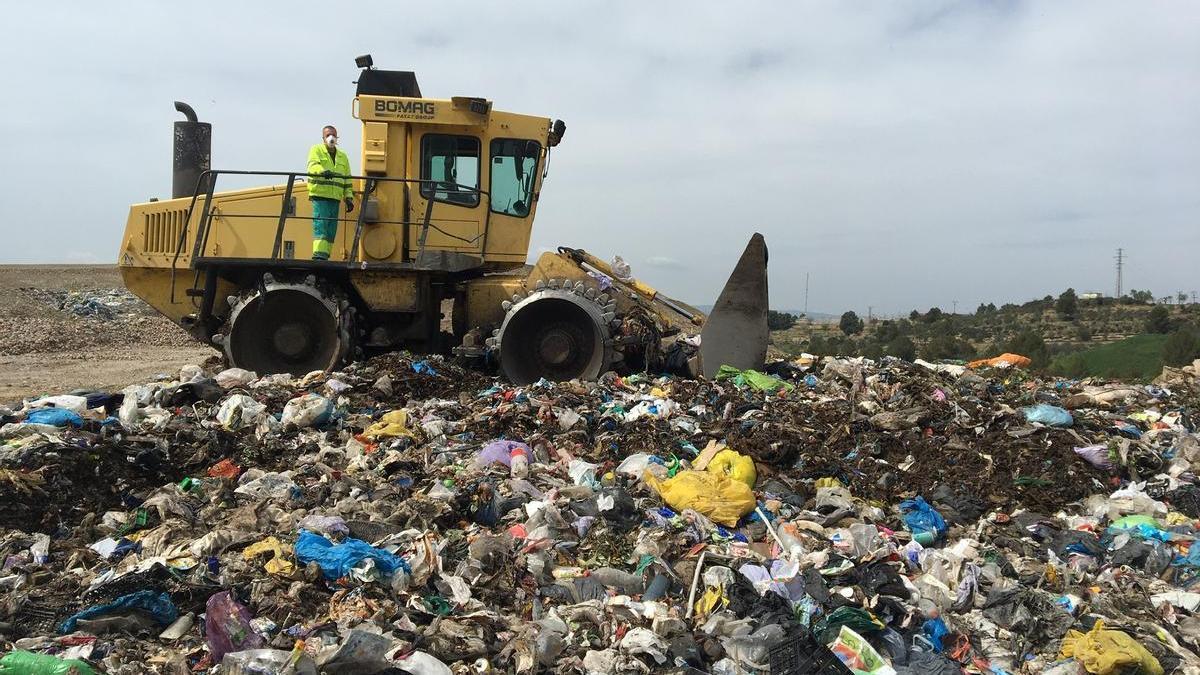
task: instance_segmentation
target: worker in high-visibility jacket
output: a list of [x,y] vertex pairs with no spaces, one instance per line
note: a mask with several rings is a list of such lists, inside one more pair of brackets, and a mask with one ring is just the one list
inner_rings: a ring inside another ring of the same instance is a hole
[[347,153],[337,148],[337,129],[331,125],[322,128],[323,142],[312,146],[308,155],[308,192],[313,212],[312,230],[313,234],[312,260],[328,260],[338,228],[339,202],[344,202],[347,214],[351,213],[355,207],[350,178],[351,173]]

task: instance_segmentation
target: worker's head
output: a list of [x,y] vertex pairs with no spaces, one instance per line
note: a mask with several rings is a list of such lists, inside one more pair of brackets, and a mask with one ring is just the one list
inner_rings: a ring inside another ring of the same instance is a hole
[[329,147],[335,147],[337,143],[337,131],[335,127],[331,125],[328,125],[322,128],[322,137],[325,143]]

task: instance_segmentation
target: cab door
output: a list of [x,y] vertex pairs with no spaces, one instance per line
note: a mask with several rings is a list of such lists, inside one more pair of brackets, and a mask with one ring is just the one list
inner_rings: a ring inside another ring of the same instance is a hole
[[[464,128],[446,127],[433,131],[422,133],[412,147],[413,163],[417,168],[417,176],[421,181],[412,192],[409,232],[410,257],[415,258],[420,249],[423,235],[425,249],[482,254],[484,239],[484,226],[488,208],[487,199],[480,191],[480,177],[484,159],[484,149],[480,137]],[[429,213],[429,228],[425,228],[426,213]]]

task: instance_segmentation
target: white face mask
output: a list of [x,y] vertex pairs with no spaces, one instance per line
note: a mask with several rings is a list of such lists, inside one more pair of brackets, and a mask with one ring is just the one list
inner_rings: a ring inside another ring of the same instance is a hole
[[333,135],[326,135],[325,140],[326,144],[330,146],[337,146],[337,137]]

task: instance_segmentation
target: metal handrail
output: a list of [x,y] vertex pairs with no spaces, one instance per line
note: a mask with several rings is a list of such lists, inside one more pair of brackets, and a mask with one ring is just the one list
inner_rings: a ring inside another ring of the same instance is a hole
[[[270,260],[278,260],[292,195],[297,177],[314,178],[321,175],[304,172],[289,172],[238,170],[210,170],[202,171],[198,177],[196,187],[191,198],[172,262],[172,300],[174,296],[175,271],[189,232],[195,207],[203,189],[204,197],[201,216],[192,255],[192,265],[203,258],[212,224],[212,202],[217,175],[232,175],[274,176],[287,178]],[[421,186],[428,184],[443,188],[437,191],[455,194],[471,194],[486,197],[484,227],[483,232],[473,240],[462,239],[471,243],[477,240],[487,241],[491,210],[491,197],[489,191],[443,180],[403,178],[384,176],[351,176],[346,179],[364,181],[364,190],[360,193],[364,198],[357,217],[353,243],[346,261],[347,267],[357,264],[366,207],[366,198],[374,192],[380,182],[415,183]],[[431,227],[447,234],[431,224],[432,207],[436,199],[428,198],[420,235],[418,257],[424,253],[426,238]],[[376,221],[392,224],[412,225],[410,221]],[[475,208],[479,203],[474,206],[442,202],[465,208]],[[454,187],[450,191],[444,187]]]

